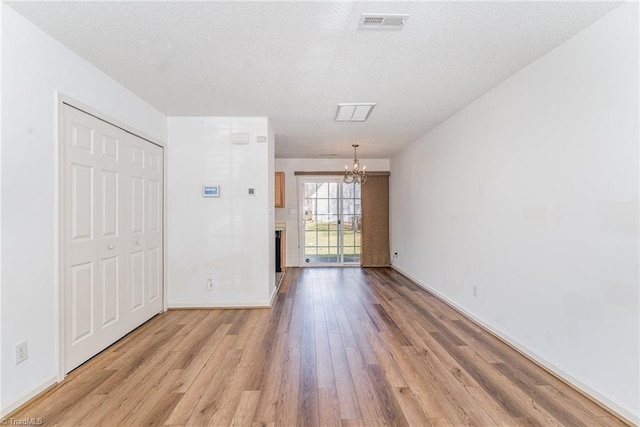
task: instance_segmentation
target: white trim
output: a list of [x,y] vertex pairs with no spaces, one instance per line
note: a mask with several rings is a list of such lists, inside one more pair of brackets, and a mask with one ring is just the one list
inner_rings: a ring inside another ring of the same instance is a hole
[[154,137],[152,137],[141,131],[104,113],[89,106],[73,98],[62,93],[58,92],[58,98],[60,102],[82,111],[99,119],[100,120],[107,122],[125,131],[148,141],[161,147],[165,147],[166,143]]
[[43,392],[48,388],[58,383],[56,375],[38,385],[32,388],[25,393],[20,397],[5,407],[1,409],[0,418],[3,418],[23,405]]
[[63,303],[64,299],[63,274],[64,253],[63,248],[63,211],[62,198],[64,181],[63,177],[64,169],[64,155],[63,142],[64,122],[63,105],[65,96],[56,90],[55,97],[54,115],[55,113],[57,120],[54,120],[54,132],[56,136],[54,150],[57,161],[55,165],[54,178],[56,191],[54,195],[54,202],[58,208],[55,211],[55,222],[57,225],[57,231],[54,235],[54,303],[55,317],[57,320],[54,330],[55,337],[54,346],[56,373],[57,382],[61,382],[65,378],[64,367],[64,320]]
[[[273,305],[275,298],[278,293],[278,292],[280,285],[281,284],[276,284],[276,286],[273,291],[269,299],[269,307],[273,307]],[[279,282],[282,283],[282,280]]]
[[202,302],[184,303],[171,304],[168,308],[169,310],[176,309],[232,309],[255,308],[272,308],[268,301],[266,304],[263,300],[262,302],[244,302],[240,304],[232,303],[203,304]]
[[169,214],[168,204],[168,147],[163,145],[163,187],[162,191],[163,197],[163,311],[166,312],[168,308],[168,296],[169,292],[168,287],[168,276],[169,278],[168,267],[169,263],[168,256],[168,212]]
[[392,265],[391,268],[410,279],[420,287],[433,294],[444,302],[463,314],[470,319],[533,361],[572,386],[580,392],[586,395],[618,416],[635,425],[640,424],[640,417],[632,413],[569,374],[538,355],[534,352],[507,335],[488,324],[437,290],[423,283],[397,266]]

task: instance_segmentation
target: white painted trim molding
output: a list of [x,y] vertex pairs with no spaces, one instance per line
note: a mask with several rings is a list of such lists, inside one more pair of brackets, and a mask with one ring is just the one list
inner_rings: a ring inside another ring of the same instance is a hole
[[227,303],[218,304],[204,305],[200,302],[186,303],[176,303],[168,305],[168,310],[179,309],[246,309],[271,308],[270,302],[251,302],[239,304]]
[[512,338],[488,324],[446,296],[422,282],[397,266],[393,265],[390,267],[406,277],[425,290],[431,293],[444,302],[513,348],[532,361],[567,383],[586,396],[625,420],[631,424],[636,425],[640,425],[640,418],[575,378],[569,374],[538,355]]
[[286,274],[283,270],[283,276],[276,285],[276,286],[270,297],[269,307],[273,307],[273,304],[276,296],[277,296],[279,289],[281,285],[284,280],[284,274]]
[[57,376],[53,376],[41,384],[31,389],[24,394],[18,399],[9,404],[0,410],[0,418],[3,418],[20,407],[36,397],[42,393],[50,387],[58,383]]

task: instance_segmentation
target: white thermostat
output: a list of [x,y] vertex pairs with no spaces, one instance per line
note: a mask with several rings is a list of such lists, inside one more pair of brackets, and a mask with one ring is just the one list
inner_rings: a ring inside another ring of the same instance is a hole
[[202,193],[203,197],[219,197],[220,193],[220,186],[218,185],[203,185],[202,189]]

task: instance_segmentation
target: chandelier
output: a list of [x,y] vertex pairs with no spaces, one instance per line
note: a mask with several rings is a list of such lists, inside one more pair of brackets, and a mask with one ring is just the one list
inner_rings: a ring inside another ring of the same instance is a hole
[[367,181],[366,170],[366,165],[360,170],[360,164],[357,155],[356,151],[359,146],[358,144],[351,144],[354,149],[354,158],[351,170],[345,164],[345,170],[344,183],[351,183],[355,182],[363,184]]

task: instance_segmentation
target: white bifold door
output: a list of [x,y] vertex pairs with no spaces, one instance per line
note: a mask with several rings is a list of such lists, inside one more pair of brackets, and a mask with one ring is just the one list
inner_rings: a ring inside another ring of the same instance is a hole
[[62,209],[63,225],[62,236],[64,369],[67,373],[163,310],[163,148],[72,107],[64,104],[63,117],[63,172]]

